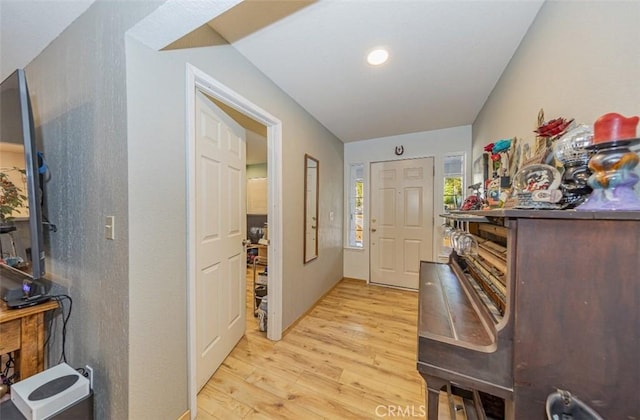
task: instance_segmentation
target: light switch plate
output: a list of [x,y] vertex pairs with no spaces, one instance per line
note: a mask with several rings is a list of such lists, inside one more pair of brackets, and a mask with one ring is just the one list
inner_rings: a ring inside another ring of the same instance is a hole
[[115,217],[113,216],[108,216],[106,217],[105,226],[105,235],[106,239],[114,240],[115,236]]

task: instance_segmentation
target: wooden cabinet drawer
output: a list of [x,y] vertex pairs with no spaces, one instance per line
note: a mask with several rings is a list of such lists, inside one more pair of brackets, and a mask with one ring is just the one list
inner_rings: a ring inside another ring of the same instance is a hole
[[4,354],[20,349],[21,325],[21,319],[16,319],[11,321],[0,324],[0,354]]

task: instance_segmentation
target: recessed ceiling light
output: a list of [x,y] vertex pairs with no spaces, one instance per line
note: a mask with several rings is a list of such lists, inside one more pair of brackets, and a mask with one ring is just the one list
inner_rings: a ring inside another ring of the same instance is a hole
[[389,56],[388,50],[381,48],[377,48],[369,53],[367,56],[367,62],[372,65],[380,65],[386,62]]

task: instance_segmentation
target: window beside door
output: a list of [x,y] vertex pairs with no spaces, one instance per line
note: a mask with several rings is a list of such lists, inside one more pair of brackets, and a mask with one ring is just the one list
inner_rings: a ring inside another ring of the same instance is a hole
[[455,155],[448,155],[444,157],[444,166],[443,170],[444,176],[444,187],[443,196],[444,210],[447,211],[459,209],[464,199],[464,154],[457,154]]
[[349,190],[349,219],[348,230],[347,247],[354,248],[364,248],[363,238],[364,216],[364,163],[356,163],[350,165]]

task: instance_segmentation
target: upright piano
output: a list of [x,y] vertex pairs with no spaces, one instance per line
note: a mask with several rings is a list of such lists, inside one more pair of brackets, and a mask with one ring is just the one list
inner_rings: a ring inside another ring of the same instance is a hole
[[[548,396],[558,390],[566,391],[583,402],[605,419],[640,419],[640,260],[640,212],[584,212],[565,210],[491,210],[447,215],[475,236],[479,245],[477,255],[460,256],[453,250],[447,263],[421,262],[420,273],[417,369],[427,383],[428,420],[438,420],[438,396],[442,390],[463,396],[470,418],[484,418],[482,402],[493,405],[491,417],[517,420],[546,419],[545,404]],[[449,406],[452,416],[459,407],[452,402]]]

